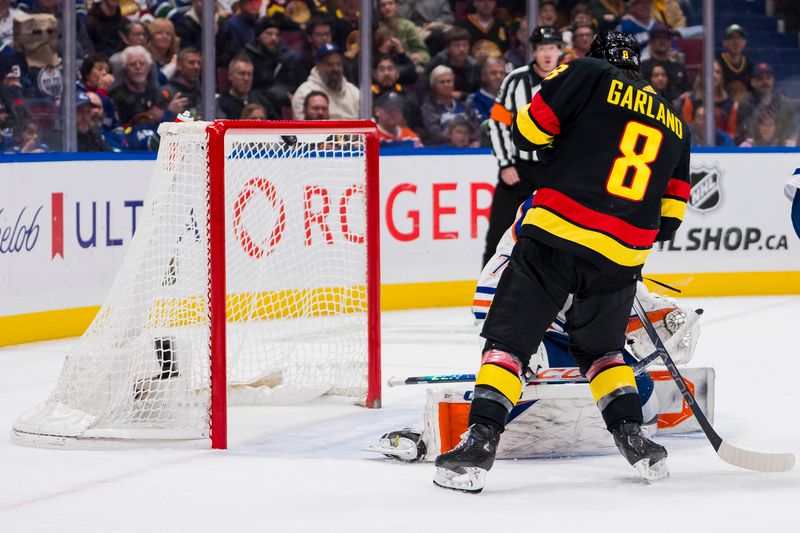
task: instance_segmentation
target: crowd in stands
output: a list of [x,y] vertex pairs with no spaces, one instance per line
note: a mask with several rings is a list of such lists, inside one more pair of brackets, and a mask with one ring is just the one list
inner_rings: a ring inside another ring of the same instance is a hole
[[[77,0],[76,125],[79,151],[155,150],[158,145],[157,125],[187,112],[196,118],[326,120],[359,118],[359,76],[370,76],[375,121],[384,146],[434,146],[467,147],[489,146],[484,125],[502,81],[509,72],[527,64],[526,45],[529,34],[523,0],[377,0],[374,9],[372,71],[359,73],[359,0],[225,0],[216,2],[215,39],[216,116],[202,117],[202,0]],[[689,0],[540,0],[537,25],[557,28],[563,37],[561,63],[585,56],[597,30],[616,29],[633,33],[643,50],[642,72],[656,90],[672,102],[692,128],[694,145],[706,145],[703,122],[707,107],[700,65],[686,65],[680,42],[702,37],[702,27],[687,26]],[[60,0],[0,0],[0,153],[29,153],[59,149],[62,134],[61,101],[64,80],[73,76],[63,72],[62,14]],[[771,64],[752,62],[747,56],[747,29],[735,24],[724,29],[723,47],[714,64],[713,105],[717,146],[796,146],[798,134],[795,100],[775,89],[775,74]]]

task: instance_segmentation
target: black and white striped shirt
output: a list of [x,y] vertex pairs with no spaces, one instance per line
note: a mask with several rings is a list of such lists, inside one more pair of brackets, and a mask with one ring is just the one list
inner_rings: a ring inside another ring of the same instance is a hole
[[514,70],[504,79],[493,106],[489,121],[489,127],[490,137],[494,154],[501,169],[514,165],[519,161],[538,162],[537,152],[519,151],[513,143],[511,135],[511,125],[518,110],[523,108],[530,103],[533,97],[539,90],[543,78],[536,74],[530,64]]

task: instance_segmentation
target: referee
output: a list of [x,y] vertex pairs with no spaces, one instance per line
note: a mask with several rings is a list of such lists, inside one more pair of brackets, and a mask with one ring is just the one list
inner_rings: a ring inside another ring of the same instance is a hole
[[562,36],[556,28],[546,26],[535,28],[530,37],[534,50],[534,62],[512,71],[504,80],[494,103],[488,123],[493,152],[498,161],[499,177],[492,202],[483,261],[484,266],[493,257],[497,245],[505,231],[512,225],[517,208],[542,184],[543,178],[536,152],[521,151],[516,148],[511,138],[511,126],[517,111],[529,104],[539,89],[542,81],[557,67],[562,51]]

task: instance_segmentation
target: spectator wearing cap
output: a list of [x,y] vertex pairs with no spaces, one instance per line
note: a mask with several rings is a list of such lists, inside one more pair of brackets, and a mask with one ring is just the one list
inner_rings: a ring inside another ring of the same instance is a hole
[[415,129],[420,128],[422,124],[420,112],[420,106],[415,94],[407,90],[405,86],[400,83],[400,75],[394,57],[390,55],[381,55],[377,57],[373,71],[373,83],[371,87],[372,96],[375,101],[382,96],[388,94],[396,94],[403,102],[403,111],[408,127]]
[[99,133],[108,148],[112,151],[119,152],[125,148],[124,135],[124,130],[120,127],[112,129],[104,127],[104,123],[105,115],[103,102],[98,94],[94,92],[86,92],[92,104],[91,111],[91,129]]
[[146,123],[154,126],[163,121],[173,121],[178,114],[184,110],[187,102],[186,98],[177,96],[170,101],[166,100],[163,94],[149,82],[149,76],[152,59],[149,53],[143,46],[126,47],[121,56],[123,67],[123,82],[109,93],[115,104],[120,121],[124,126],[129,126],[135,118],[139,124]]
[[305,120],[330,120],[329,100],[326,94],[320,91],[311,91],[306,96],[303,103],[303,109]]
[[481,72],[481,88],[476,92],[471,94],[465,101],[476,110],[480,117],[481,121],[487,120],[489,118],[501,85],[506,75],[504,62],[500,59],[494,58],[488,58],[483,64]]
[[98,99],[94,104],[86,92],[76,92],[76,112],[77,146],[79,152],[103,152],[110,151],[101,134],[97,122],[97,115],[94,110],[96,106],[101,109],[101,105]]
[[426,45],[423,40],[420,32],[416,25],[409,20],[399,16],[399,9],[397,0],[378,0],[379,23],[378,27],[386,27],[400,42],[404,50],[415,65],[423,65],[430,60],[430,54]]
[[430,74],[431,91],[427,94],[422,104],[421,108],[425,133],[424,141],[427,146],[436,146],[446,144],[448,140],[446,133],[448,124],[458,116],[462,116],[473,123],[475,134],[472,140],[477,146],[479,142],[478,130],[480,123],[480,119],[476,111],[462,100],[455,96],[454,85],[455,77],[453,71],[445,65],[438,65]]
[[279,110],[290,105],[290,96],[302,81],[299,62],[293,54],[281,44],[279,24],[277,20],[267,17],[262,17],[255,24],[255,39],[245,47],[245,51],[249,56],[254,67],[253,89],[258,95],[260,100],[267,100],[275,110]]
[[641,65],[642,74],[646,79],[650,79],[653,68],[660,65],[666,72],[669,83],[663,95],[672,102],[679,98],[686,97],[692,89],[691,82],[683,64],[677,60],[677,54],[673,53],[672,46],[673,30],[658,22],[650,31],[650,43],[648,47],[648,57],[642,60]]
[[110,56],[124,48],[122,37],[123,29],[127,21],[122,15],[120,8],[120,0],[102,0],[93,4],[86,18],[86,27],[90,38],[94,46],[94,51],[103,53]]
[[477,61],[469,55],[470,46],[469,42],[470,36],[468,31],[459,27],[455,27],[448,30],[445,35],[446,43],[445,49],[434,57],[426,67],[420,85],[420,91],[423,95],[431,90],[430,74],[437,67],[442,65],[450,68],[454,76],[454,84],[453,97],[457,99],[463,99],[480,88],[481,68]]
[[718,57],[722,70],[725,88],[734,100],[740,101],[751,88],[751,80],[753,68],[753,64],[743,53],[747,45],[745,29],[734,23],[725,29],[723,40],[723,50]]
[[653,15],[653,4],[652,0],[630,0],[628,7],[628,12],[620,21],[616,30],[631,34],[638,42],[642,51],[649,45],[649,32],[657,22]]
[[217,66],[224,67],[255,38],[255,25],[260,13],[263,0],[242,0],[238,2],[239,12],[229,17],[220,20],[216,40],[216,50]]
[[571,40],[572,45],[564,50],[564,55],[561,61],[566,62],[576,59],[586,57],[590,48],[595,35],[594,24],[585,22],[576,22],[571,29]]
[[330,118],[334,120],[355,119],[359,118],[359,108],[360,96],[359,89],[344,78],[344,74],[341,49],[333,43],[321,46],[316,55],[317,64],[312,70],[307,80],[298,87],[292,98],[292,105],[293,117],[297,120],[305,119],[303,104],[306,95],[312,91],[317,90],[327,94],[329,101]]
[[164,97],[169,101],[178,98],[182,98],[186,100],[183,111],[188,111],[194,116],[198,116],[198,111],[202,108],[200,78],[202,70],[202,56],[199,50],[191,47],[181,49],[178,55],[176,73],[163,88]]
[[505,23],[496,16],[497,6],[497,0],[472,0],[475,12],[467,15],[467,19],[457,24],[468,31],[471,49],[471,54],[474,58],[479,48],[488,46],[492,56],[499,57],[510,49],[510,37],[508,28]]
[[417,148],[423,146],[422,142],[417,134],[408,128],[404,127],[403,102],[399,96],[392,93],[388,93],[378,98],[374,106],[374,114],[380,143],[382,147],[413,147]]
[[781,146],[797,146],[798,128],[795,110],[793,103],[786,95],[774,89],[775,78],[772,68],[767,63],[758,63],[753,69],[751,81],[752,89],[739,103],[737,141],[742,142],[748,138],[756,139],[758,130],[758,117],[763,115],[762,111],[766,110],[774,124],[775,134],[769,138],[778,139]]

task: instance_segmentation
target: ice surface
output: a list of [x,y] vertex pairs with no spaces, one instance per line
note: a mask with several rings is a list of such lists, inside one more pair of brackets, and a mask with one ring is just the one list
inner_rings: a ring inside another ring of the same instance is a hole
[[[367,410],[331,398],[298,407],[232,408],[228,450],[145,449],[106,451],[66,451],[25,448],[0,437],[0,532],[215,532],[258,531],[369,532],[385,530],[419,532],[519,531],[543,533],[580,531],[605,532],[800,532],[800,468],[784,474],[761,474],[738,469],[720,461],[702,435],[659,438],[670,451],[671,479],[646,487],[620,456],[548,460],[498,461],[487,477],[487,487],[480,496],[451,492],[432,486],[432,464],[396,464],[361,449],[386,431],[421,423],[425,386],[384,388],[384,409]],[[800,321],[800,297],[691,299],[689,303],[706,308],[694,365],[717,368],[716,430],[734,445],[755,450],[800,453],[797,370],[800,353],[797,332]],[[479,344],[467,308],[384,313],[383,318],[383,377],[476,371]],[[9,431],[16,416],[46,398],[55,384],[64,352],[75,340],[69,340],[0,348],[0,428]]]

